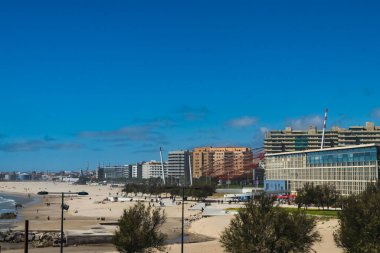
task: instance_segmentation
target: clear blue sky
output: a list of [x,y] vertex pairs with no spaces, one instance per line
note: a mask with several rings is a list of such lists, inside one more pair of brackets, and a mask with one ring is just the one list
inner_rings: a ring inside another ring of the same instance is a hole
[[371,120],[380,125],[379,83],[380,79],[380,5],[377,1],[129,1],[15,1],[0,2],[0,170],[75,170],[89,166],[94,169],[97,164],[125,164],[144,160],[159,159],[159,146],[166,151],[191,148],[203,145],[243,145],[261,148],[264,129],[281,129],[289,125],[302,129],[313,123],[321,127],[325,107],[329,108],[328,127],[359,125]]

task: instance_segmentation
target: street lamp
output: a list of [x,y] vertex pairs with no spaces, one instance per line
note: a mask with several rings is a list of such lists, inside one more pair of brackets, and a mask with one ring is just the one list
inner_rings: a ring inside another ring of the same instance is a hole
[[181,186],[177,188],[178,187],[168,186],[170,187],[166,187],[166,189],[181,188],[182,188],[182,208],[181,225],[181,253],[185,252],[184,251],[184,207],[185,193],[185,189],[193,189],[198,190],[202,188],[196,187],[181,187]]
[[88,195],[88,193],[83,191],[79,192],[53,192],[41,191],[36,194],[41,195],[61,195],[61,222],[60,241],[60,253],[63,253],[63,226],[64,214],[64,210],[68,210],[69,209],[69,205],[65,204],[64,201],[64,194],[78,195],[81,196]]

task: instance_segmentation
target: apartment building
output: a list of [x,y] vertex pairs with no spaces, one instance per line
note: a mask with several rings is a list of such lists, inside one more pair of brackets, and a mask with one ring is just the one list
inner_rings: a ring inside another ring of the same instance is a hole
[[[162,178],[162,167],[161,162],[160,162],[153,160],[152,161],[143,163],[142,166],[142,178],[145,179],[158,178]],[[168,165],[165,161],[163,164],[164,174],[165,178],[167,177],[168,173]]]
[[137,163],[133,165],[132,166],[131,172],[132,176],[130,177],[137,179],[142,179],[142,166],[143,162],[139,163]]
[[202,176],[209,176],[218,178],[225,177],[228,173],[235,174],[238,172],[244,171],[249,169],[252,165],[253,159],[253,154],[251,149],[246,147],[200,147],[194,149],[192,162],[193,168],[193,177],[198,178]]
[[[322,130],[317,130],[317,127],[312,126],[307,130],[294,130],[288,126],[285,130],[275,130],[266,132],[264,138],[264,149],[266,154],[285,152],[290,152],[314,149],[320,149],[322,137]],[[375,126],[373,122],[366,122],[365,126],[353,126],[346,129],[335,127],[329,130],[326,130],[325,135],[324,148],[341,147],[352,145],[356,145],[374,143],[380,144],[380,127]]]
[[168,154],[167,176],[167,180],[169,183],[173,183],[182,185],[186,185],[190,184],[190,164],[192,153],[192,152],[187,150],[185,151],[170,151]]

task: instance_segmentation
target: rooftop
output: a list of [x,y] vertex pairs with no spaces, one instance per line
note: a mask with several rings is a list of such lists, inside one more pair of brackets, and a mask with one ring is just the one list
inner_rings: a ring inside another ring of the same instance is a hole
[[285,152],[269,154],[264,155],[269,157],[272,156],[282,155],[297,154],[314,152],[328,151],[335,150],[340,150],[357,148],[361,148],[379,146],[377,145],[373,143],[374,144],[350,145],[352,146],[335,147],[331,148],[315,149],[305,150],[301,151]]

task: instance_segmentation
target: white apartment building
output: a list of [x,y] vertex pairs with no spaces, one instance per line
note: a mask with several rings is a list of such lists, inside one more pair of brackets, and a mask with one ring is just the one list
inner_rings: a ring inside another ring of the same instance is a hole
[[[143,179],[158,178],[162,178],[162,166],[160,162],[153,160],[152,161],[143,163],[142,166],[142,177]],[[165,177],[167,177],[168,171],[168,167],[166,162],[164,162],[163,165],[164,169],[164,173]]]
[[131,175],[132,173],[132,178],[141,179],[142,177],[142,163],[137,163],[133,165],[132,164]]

